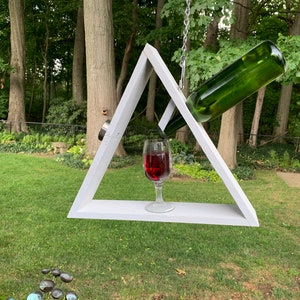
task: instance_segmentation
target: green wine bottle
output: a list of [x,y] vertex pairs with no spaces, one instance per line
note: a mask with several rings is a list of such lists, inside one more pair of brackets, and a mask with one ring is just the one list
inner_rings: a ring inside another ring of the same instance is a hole
[[[245,99],[262,87],[268,84],[286,71],[286,63],[283,56],[274,43],[270,41],[264,41],[251,50],[243,56],[225,68],[210,79],[189,95],[186,103],[191,113],[198,122],[205,122],[213,119],[219,116],[224,112]],[[168,136],[186,124],[184,119],[178,111],[166,126],[164,133]]]

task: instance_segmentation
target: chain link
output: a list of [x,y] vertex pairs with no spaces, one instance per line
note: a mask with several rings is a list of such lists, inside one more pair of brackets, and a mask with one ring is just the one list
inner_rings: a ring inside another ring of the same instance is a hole
[[184,86],[185,71],[186,65],[186,56],[188,37],[189,26],[190,8],[191,0],[186,0],[186,5],[184,23],[183,40],[182,49],[181,47],[182,52],[180,60],[181,74],[181,76],[179,84],[180,89],[183,90]]

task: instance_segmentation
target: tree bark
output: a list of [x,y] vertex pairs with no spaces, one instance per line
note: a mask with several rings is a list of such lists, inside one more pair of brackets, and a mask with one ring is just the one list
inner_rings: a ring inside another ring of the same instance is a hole
[[[116,97],[115,65],[114,60],[113,26],[112,15],[112,2],[109,0],[84,0],[84,19],[86,38],[86,55],[87,77],[87,133],[86,152],[91,158],[95,155],[99,146],[98,133],[102,125],[107,119],[111,119],[115,110],[117,102]],[[116,151],[116,155],[125,155],[124,148],[120,145]]]
[[133,0],[132,3],[132,24],[131,33],[129,38],[126,44],[125,50],[122,62],[121,70],[120,75],[117,82],[117,102],[119,102],[121,98],[123,91],[123,84],[125,80],[127,73],[128,66],[132,50],[134,44],[134,40],[136,35],[137,29],[137,18],[138,10],[137,12],[138,4],[138,0]]
[[233,125],[237,123],[237,115],[236,111],[237,105],[223,113],[222,117],[219,141],[218,146],[218,150],[229,168],[233,169],[237,166],[236,153],[237,145],[238,127]]
[[217,16],[215,16],[211,23],[209,25],[207,29],[206,37],[203,45],[206,49],[211,50],[211,51],[216,53],[218,50],[218,33],[219,29],[218,27],[219,21],[219,17]]
[[[180,142],[184,144],[188,142],[188,134],[190,131],[188,126],[186,125],[176,131],[176,135],[175,138]],[[184,78],[183,87],[183,94],[184,94],[186,98],[190,92],[189,85],[189,80],[186,78]],[[187,46],[188,52],[190,48],[190,44],[188,40],[188,44]]]
[[[282,85],[276,118],[278,123],[274,126],[273,133],[275,137],[274,142],[284,143],[284,136],[286,135],[288,126],[289,108],[290,108],[291,98],[293,87],[293,82],[288,85]],[[300,2],[299,0],[296,16],[294,20],[288,20],[290,24],[292,24],[289,31],[291,35],[300,35]],[[287,7],[291,7],[291,3],[287,2]]]
[[251,130],[249,139],[248,143],[250,147],[255,148],[257,147],[257,136],[259,127],[259,123],[262,109],[263,105],[264,97],[266,89],[266,86],[265,86],[260,89],[259,88],[254,115],[252,122]]
[[45,30],[46,35],[45,37],[45,41],[43,57],[44,76],[43,83],[43,106],[42,119],[42,123],[44,123],[45,122],[47,106],[47,94],[48,76],[48,58],[49,40],[49,28],[46,19]]
[[[149,122],[153,122],[155,117],[155,98],[156,94],[157,74],[153,71],[150,77],[148,89],[147,103],[146,110],[146,118]],[[164,5],[164,0],[158,0],[157,6],[156,17],[156,29],[158,29],[162,27],[162,23],[161,12]],[[157,38],[154,43],[154,47],[158,50],[159,53],[160,47],[160,42]]]
[[277,123],[274,128],[274,132],[273,134],[275,137],[273,141],[279,143],[283,143],[285,140],[285,136],[287,132],[288,120],[290,103],[291,101],[291,96],[293,88],[293,83],[292,83],[288,85],[282,85],[279,102],[277,112]]
[[85,39],[84,26],[83,7],[79,7],[77,14],[77,21],[75,37],[74,46],[73,62],[72,75],[72,94],[74,102],[78,105],[82,104],[85,98],[84,93],[84,69],[85,47]]
[[[221,127],[218,145],[218,150],[226,163],[230,169],[235,168],[237,164],[236,157],[236,153],[238,141],[241,134],[243,121],[242,116],[242,104],[238,104],[224,113],[222,117],[221,123]],[[234,7],[235,23],[231,26],[230,37],[232,40],[236,39],[243,40],[247,38],[248,32],[248,23],[251,0],[238,0],[234,2]]]
[[25,118],[25,44],[24,21],[24,0],[9,0],[9,8],[11,32],[10,38],[11,42],[11,58],[10,63],[13,70],[10,75],[9,109],[7,122],[10,129],[15,132],[26,132],[28,131]]

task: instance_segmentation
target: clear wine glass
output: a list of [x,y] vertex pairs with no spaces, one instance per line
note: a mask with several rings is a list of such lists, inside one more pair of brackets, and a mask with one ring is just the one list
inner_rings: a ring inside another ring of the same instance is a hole
[[146,206],[146,210],[151,212],[160,213],[167,212],[173,210],[174,206],[170,203],[164,202],[162,195],[162,187],[165,180],[169,178],[171,167],[171,155],[169,143],[167,139],[149,139],[144,142],[143,155],[143,164],[146,177],[154,183],[156,195],[156,201],[151,203]]

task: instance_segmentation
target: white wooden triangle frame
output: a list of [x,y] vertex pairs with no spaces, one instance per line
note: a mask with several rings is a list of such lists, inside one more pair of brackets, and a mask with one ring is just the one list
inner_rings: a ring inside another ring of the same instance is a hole
[[[209,224],[247,226],[260,226],[254,209],[246,196],[207,134],[202,125],[197,123],[185,104],[186,99],[156,49],[147,44],[140,56],[132,75],[99,148],[82,184],[68,215],[69,218],[103,219],[166,222]],[[160,128],[164,130],[176,106],[213,166],[223,181],[236,204],[222,204],[179,202],[174,202],[175,209],[166,213],[153,213],[146,211],[145,206],[151,201],[127,200],[97,200],[93,199],[117,147],[126,129],[137,104],[153,70],[156,72],[172,99],[169,103],[159,123]]]

